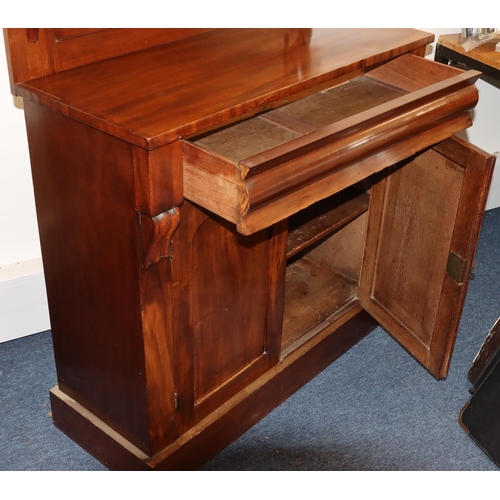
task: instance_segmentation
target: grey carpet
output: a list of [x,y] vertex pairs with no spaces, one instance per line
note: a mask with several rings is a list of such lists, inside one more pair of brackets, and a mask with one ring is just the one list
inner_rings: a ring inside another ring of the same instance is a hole
[[[458,413],[469,398],[467,373],[477,352],[491,327],[500,315],[500,248],[499,242],[500,208],[486,213],[476,258],[477,264],[468,294],[449,375],[445,381],[436,381],[380,327],[203,467],[203,470],[251,470],[396,471],[477,471],[498,470],[458,425]],[[54,427],[51,422],[48,390],[57,383],[49,331],[0,345],[0,470],[105,470],[100,464]]]

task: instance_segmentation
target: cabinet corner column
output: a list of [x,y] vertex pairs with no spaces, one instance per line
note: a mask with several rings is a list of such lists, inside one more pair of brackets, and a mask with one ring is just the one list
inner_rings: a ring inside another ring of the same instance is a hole
[[176,389],[174,377],[174,345],[172,300],[171,245],[172,239],[181,221],[179,206],[183,203],[182,180],[182,144],[178,141],[152,151],[134,148],[134,165],[136,204],[136,210],[138,218],[138,234],[141,250],[140,275],[140,295],[141,315],[145,360],[145,369],[147,392],[147,407],[149,422],[150,455],[154,455],[177,438],[176,414]]

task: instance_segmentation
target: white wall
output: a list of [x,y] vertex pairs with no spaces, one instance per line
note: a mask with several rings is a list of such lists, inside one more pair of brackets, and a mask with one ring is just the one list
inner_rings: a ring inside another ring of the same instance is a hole
[[[478,80],[476,85],[479,92],[479,101],[473,112],[473,126],[468,129],[459,135],[489,153],[498,155],[500,151],[500,135],[498,132],[498,123],[500,115],[500,83],[491,80],[485,77]],[[497,168],[492,183],[486,208],[487,210],[500,207],[500,158],[497,162]],[[460,32],[460,28],[443,29],[427,28],[418,28],[420,29],[434,33],[437,41],[440,35]],[[428,57],[434,57],[432,52]]]
[[[41,256],[36,221],[34,201],[24,120],[21,101],[12,97],[10,93],[6,59],[2,44],[0,51],[0,250],[0,342],[50,329],[43,278]],[[466,132],[467,139],[491,153],[500,151],[500,137],[497,125],[500,114],[500,89],[481,80],[478,85],[480,96],[479,103],[474,112],[474,126]],[[499,174],[495,176],[487,208],[500,207],[500,167]],[[459,32],[460,28],[441,29],[431,28],[420,28],[436,34],[436,41],[440,34]]]
[[5,52],[2,45],[0,52],[0,208],[0,266],[39,257],[40,253],[30,169],[24,118],[21,99],[13,97],[10,92]]
[[37,226],[25,125],[21,99],[13,97],[10,92],[6,58],[2,36],[0,51],[0,241],[0,342],[50,329],[44,283],[40,247]]

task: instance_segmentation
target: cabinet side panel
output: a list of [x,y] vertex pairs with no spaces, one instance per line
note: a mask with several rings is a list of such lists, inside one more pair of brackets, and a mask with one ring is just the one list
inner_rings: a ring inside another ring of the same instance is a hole
[[110,136],[64,117],[30,102],[25,102],[26,117],[35,193],[59,387],[65,392],[143,450],[148,450],[144,357],[140,314],[137,221],[134,206],[134,181],[131,146]]

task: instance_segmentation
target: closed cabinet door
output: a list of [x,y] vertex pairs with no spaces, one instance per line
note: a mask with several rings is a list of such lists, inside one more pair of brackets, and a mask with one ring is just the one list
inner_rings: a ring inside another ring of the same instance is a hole
[[176,333],[176,384],[178,412],[178,426],[180,435],[258,377],[278,361],[282,319],[286,230],[281,231],[278,227],[271,227],[250,236],[240,235],[233,224],[186,201],[181,209],[181,224],[173,242],[172,262]]
[[372,188],[365,247],[360,279],[359,298],[362,305],[419,361],[438,379],[446,377],[457,332],[483,216],[495,158],[457,138],[451,138],[397,165]]

